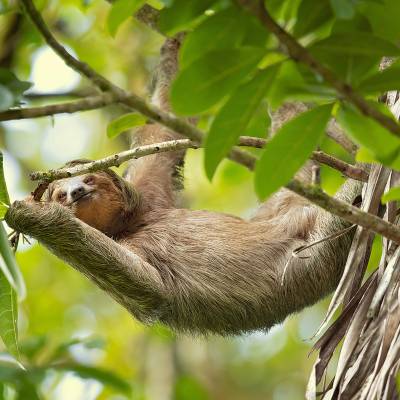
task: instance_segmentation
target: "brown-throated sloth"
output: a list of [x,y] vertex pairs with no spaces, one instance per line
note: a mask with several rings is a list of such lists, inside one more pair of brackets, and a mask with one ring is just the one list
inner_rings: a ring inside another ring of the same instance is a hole
[[[342,229],[346,224],[338,218],[325,212],[285,189],[281,190],[260,206],[253,218],[246,220],[234,216],[208,211],[195,211],[175,207],[175,200],[179,171],[184,155],[183,151],[151,155],[131,162],[123,179],[110,170],[56,181],[50,185],[47,195],[49,202],[40,204],[18,202],[8,213],[6,219],[10,226],[37,238],[59,256],[89,277],[129,310],[138,319],[145,322],[161,321],[176,330],[198,333],[236,334],[258,329],[266,329],[283,320],[287,315],[312,304],[330,292],[337,284],[343,269],[351,241],[351,233],[308,249],[308,259],[293,258],[281,285],[282,272],[294,248]],[[177,41],[169,38],[163,47],[153,102],[168,110],[168,86],[176,68]],[[154,122],[137,130],[134,143],[147,144],[175,138],[179,136]],[[337,196],[351,202],[361,190],[358,183],[348,181]],[[307,179],[308,172],[306,167],[302,172],[302,178]]]

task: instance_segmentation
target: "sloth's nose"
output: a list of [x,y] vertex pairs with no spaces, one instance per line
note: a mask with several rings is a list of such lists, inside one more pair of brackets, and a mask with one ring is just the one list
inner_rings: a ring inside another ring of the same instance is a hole
[[86,192],[84,187],[82,186],[76,186],[71,192],[71,197],[73,201],[77,200],[84,195],[85,195]]

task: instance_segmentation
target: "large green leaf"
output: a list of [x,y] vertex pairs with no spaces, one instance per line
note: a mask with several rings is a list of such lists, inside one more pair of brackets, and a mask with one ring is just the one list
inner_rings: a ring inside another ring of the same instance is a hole
[[203,0],[199,1],[179,0],[174,0],[171,6],[168,6],[161,10],[158,26],[161,31],[169,35],[173,35],[186,29],[193,20],[204,14],[204,13],[216,0]]
[[293,32],[296,37],[301,37],[309,33],[318,28],[332,18],[333,14],[331,8],[329,4],[329,0],[303,0],[299,6],[296,19],[296,23],[293,29]]
[[109,31],[112,36],[116,36],[115,35],[120,25],[126,20],[133,15],[133,14],[146,0],[117,0],[113,3],[107,18],[107,26]]
[[121,116],[117,118],[110,122],[107,128],[107,135],[109,138],[113,138],[117,136],[121,133],[126,131],[134,127],[144,125],[147,119],[140,114],[134,113],[129,113]]
[[266,51],[259,48],[242,47],[244,48],[216,50],[207,53],[182,70],[178,75],[171,88],[171,103],[176,113],[184,115],[194,115],[202,112],[210,108],[227,95],[250,73],[254,70]]
[[19,358],[18,341],[18,332],[17,328],[18,310],[17,297],[16,293],[3,273],[0,270],[0,335],[9,353],[18,359]]
[[186,37],[183,45],[180,51],[180,67],[184,68],[196,59],[200,57],[205,53],[211,50],[218,49],[229,49],[235,47],[245,35],[245,25],[242,23],[238,23],[238,18],[244,15],[235,7],[231,7],[219,12],[206,19],[200,24]]
[[262,200],[277,190],[282,186],[288,183],[293,176],[304,164],[312,152],[317,146],[323,136],[326,126],[331,114],[332,104],[317,107],[302,114],[287,123],[280,129],[266,146],[262,155],[256,165],[255,176],[255,186],[257,194]]
[[229,152],[231,148],[235,145],[240,135],[244,135],[246,128],[257,109],[260,103],[265,96],[273,81],[279,68],[276,64],[264,70],[261,71],[250,80],[237,88],[216,116],[212,124],[208,135],[205,142],[205,168],[208,179],[212,178],[219,163]]
[[400,139],[395,136],[379,124],[370,118],[364,116],[348,106],[344,105],[341,105],[337,113],[336,117],[339,123],[348,135],[358,144],[364,147],[374,155],[376,159],[389,166],[396,158],[400,149]]
[[354,17],[355,13],[355,6],[354,1],[348,0],[330,0],[330,3],[335,14],[337,18],[342,19],[351,19]]
[[321,53],[333,53],[342,56],[342,55],[361,56],[377,56],[381,57],[386,56],[395,56],[400,55],[400,48],[386,40],[365,32],[352,32],[351,35],[343,33],[336,34],[313,44],[309,48],[313,54],[318,55]]
[[374,75],[362,81],[357,89],[365,93],[372,93],[383,92],[393,90],[400,90],[400,64],[397,63],[392,66],[382,71],[378,72]]

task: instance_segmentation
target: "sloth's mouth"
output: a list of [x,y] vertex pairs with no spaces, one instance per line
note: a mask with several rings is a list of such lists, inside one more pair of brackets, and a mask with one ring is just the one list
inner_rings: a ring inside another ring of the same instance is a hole
[[75,203],[80,202],[80,201],[89,199],[95,191],[96,190],[92,190],[87,192],[82,194],[82,195],[75,199],[71,202],[71,205]]

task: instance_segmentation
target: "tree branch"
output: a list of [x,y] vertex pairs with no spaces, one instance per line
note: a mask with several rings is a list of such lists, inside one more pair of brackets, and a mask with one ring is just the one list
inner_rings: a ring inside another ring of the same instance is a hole
[[[135,109],[152,120],[165,126],[197,142],[201,142],[204,136],[203,132],[184,120],[162,111],[156,107],[149,104],[138,96],[133,94],[127,97],[124,91],[107,80],[86,64],[81,62],[68,53],[62,45],[58,43],[47,27],[31,0],[22,0],[30,17],[49,45],[65,62],[79,73],[87,77],[101,89],[122,97],[121,103],[125,104]],[[391,224],[341,201],[331,197],[320,190],[308,185],[304,185],[295,180],[285,186],[290,190],[307,199],[315,204],[344,219],[381,234],[400,244],[400,229]],[[229,158],[250,169],[254,168],[256,160],[252,155],[235,148],[229,153]],[[277,27],[286,35],[288,34],[273,22]],[[296,49],[298,44],[294,41]]]
[[73,113],[81,111],[97,109],[115,103],[120,102],[121,97],[113,95],[112,93],[105,93],[100,95],[86,98],[78,101],[49,105],[39,107],[12,109],[0,112],[0,121],[17,120],[31,118],[37,118],[62,113]]
[[400,137],[400,125],[391,118],[382,113],[371,105],[349,85],[336,76],[334,72],[326,67],[311,55],[306,48],[298,42],[286,31],[280,26],[275,21],[268,12],[264,5],[264,1],[260,0],[237,0],[238,3],[253,13],[268,30],[274,34],[289,56],[294,60],[302,63],[318,74],[338,92],[345,99],[354,105],[360,112],[376,121],[395,135]]
[[[181,150],[191,148],[196,149],[200,147],[199,144],[188,139],[178,139],[164,142],[141,146],[109,156],[102,159],[68,168],[55,169],[44,172],[37,171],[30,174],[30,179],[50,182],[56,180],[70,177],[105,169],[110,167],[119,166],[123,163],[131,159],[136,159],[147,155],[164,152]],[[368,181],[368,173],[362,169],[351,165],[321,151],[315,151],[312,155],[312,159],[329,166],[337,170],[348,177],[362,181]],[[260,138],[243,136],[239,138],[239,145],[251,147],[262,148],[267,144],[267,140]]]

